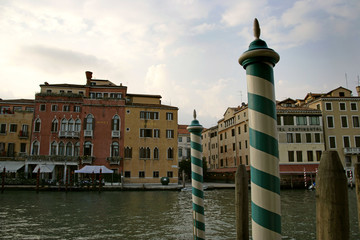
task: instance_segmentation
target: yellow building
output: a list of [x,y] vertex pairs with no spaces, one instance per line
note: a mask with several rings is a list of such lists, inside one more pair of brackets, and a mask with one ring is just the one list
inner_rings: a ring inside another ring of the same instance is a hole
[[161,96],[155,95],[127,94],[125,114],[124,165],[124,172],[125,182],[140,183],[160,183],[161,177],[169,177],[171,183],[178,183],[178,160],[177,156],[178,150],[178,108],[161,104]]

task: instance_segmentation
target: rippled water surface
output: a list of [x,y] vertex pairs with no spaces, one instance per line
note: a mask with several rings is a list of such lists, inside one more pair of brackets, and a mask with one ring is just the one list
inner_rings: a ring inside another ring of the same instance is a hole
[[[191,192],[156,191],[152,192],[93,192],[41,192],[37,194],[31,191],[7,191],[0,195],[0,239],[7,239],[192,239],[192,221]],[[282,239],[316,239],[315,210],[315,192],[300,190],[281,191],[282,199]],[[234,190],[205,191],[206,239],[235,239]],[[357,220],[356,194],[354,190],[349,190],[349,198],[351,239],[360,239]]]

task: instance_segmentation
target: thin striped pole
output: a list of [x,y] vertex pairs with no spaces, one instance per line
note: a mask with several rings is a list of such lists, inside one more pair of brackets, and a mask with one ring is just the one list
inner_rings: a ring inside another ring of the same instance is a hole
[[304,167],[304,185],[306,189],[307,187],[307,179],[306,174],[306,170]]
[[252,239],[256,240],[281,239],[281,220],[280,197],[279,159],[276,123],[276,105],[274,87],[273,68],[280,58],[278,54],[267,46],[266,42],[260,39],[260,30],[258,21],[255,18],[254,25],[254,32],[255,40],[249,45],[249,50],[243,53],[239,59],[239,63],[246,69],[248,90],[248,103],[249,125],[251,172],[251,198],[252,220]]
[[202,156],[201,133],[203,128],[196,119],[196,112],[194,109],[194,119],[191,123],[187,128],[190,133],[191,143],[191,154],[192,188],[192,195],[193,217],[193,239],[200,240],[205,238],[205,226],[204,205],[203,182],[203,165]]

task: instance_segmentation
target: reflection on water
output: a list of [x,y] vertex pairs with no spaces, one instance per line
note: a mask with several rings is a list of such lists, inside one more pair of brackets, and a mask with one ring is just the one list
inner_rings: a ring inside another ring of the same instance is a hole
[[[142,192],[104,192],[100,194],[96,192],[42,192],[38,193],[26,191],[8,191],[0,195],[0,239],[7,239],[192,239],[192,217],[191,192],[156,191]],[[316,239],[316,229],[315,192],[299,190],[282,191],[282,239]],[[206,239],[235,239],[236,233],[234,227],[235,223],[234,208],[234,190],[205,191]],[[355,190],[351,190],[349,194],[351,239],[359,239]]]

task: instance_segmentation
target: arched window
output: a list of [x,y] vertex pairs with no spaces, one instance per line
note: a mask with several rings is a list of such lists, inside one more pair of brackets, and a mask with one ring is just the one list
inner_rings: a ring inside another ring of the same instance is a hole
[[132,158],[132,148],[128,147],[127,146],[124,150],[124,157],[127,158]]
[[151,153],[151,151],[149,147],[147,147],[146,150],[146,158],[149,159],[150,159]]
[[117,131],[121,130],[120,129],[120,117],[117,115],[115,115],[112,120],[112,130]]
[[154,159],[159,159],[159,150],[156,146],[154,149],[154,155],[153,153]]
[[70,142],[69,141],[66,145],[66,156],[72,156],[72,143]]
[[65,147],[63,142],[60,142],[59,144],[58,151],[58,155],[63,156],[65,152],[64,151],[64,147]]
[[86,127],[85,125],[86,130],[93,130],[94,126],[94,120],[93,115],[89,114],[88,114],[86,118]]
[[113,142],[111,146],[111,156],[114,157],[118,157],[119,155],[119,143],[117,142]]
[[54,140],[51,144],[50,151],[50,155],[55,156],[53,155],[57,155],[57,144]]
[[144,159],[146,156],[146,149],[142,147],[141,147],[139,151],[139,155],[140,159]]
[[68,122],[68,130],[69,132],[73,132],[74,131],[74,127],[75,121],[72,119],[71,118]]
[[67,131],[67,121],[68,123],[67,119],[63,118],[61,121],[61,123],[60,130],[63,131]]
[[169,159],[173,159],[173,148],[168,148],[167,153],[167,158]]
[[59,120],[55,119],[52,121],[51,132],[57,132],[58,130],[58,121]]
[[32,145],[32,155],[39,155],[39,142],[38,141],[34,141]]
[[80,154],[80,143],[78,142],[76,142],[74,146],[74,156],[79,156]]
[[80,119],[76,119],[75,123],[75,127],[74,131],[76,132],[80,132],[81,128],[81,120]]
[[40,132],[41,128],[41,121],[38,117],[34,122],[34,132]]
[[88,141],[84,143],[84,156],[92,156],[92,146],[91,142]]

